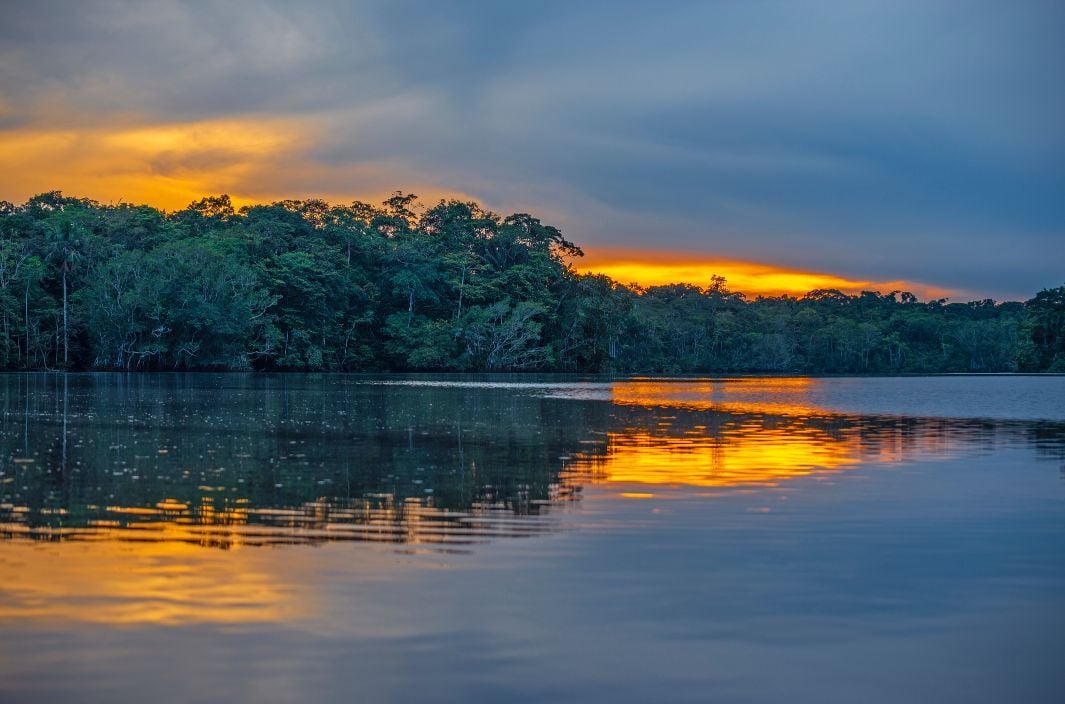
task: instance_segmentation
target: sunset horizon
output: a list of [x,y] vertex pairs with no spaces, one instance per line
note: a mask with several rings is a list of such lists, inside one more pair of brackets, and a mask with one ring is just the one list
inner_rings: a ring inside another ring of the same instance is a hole
[[[608,246],[582,246],[583,256],[570,258],[570,263],[578,273],[606,275],[623,285],[643,287],[673,284],[687,284],[703,287],[709,286],[713,277],[723,277],[729,290],[752,296],[801,296],[814,290],[829,289],[852,295],[867,291],[888,294],[895,292],[913,293],[921,299],[980,300],[996,297],[991,295],[901,279],[886,281],[870,280],[761,262],[744,261],[707,252],[692,251],[674,252]],[[110,206],[133,206],[148,205],[166,213],[177,212],[204,198],[227,196],[237,210],[246,206],[265,205],[278,201],[221,193],[204,193],[183,202],[164,198],[154,202],[139,202],[123,197],[108,199],[85,196],[59,189],[46,189],[27,197],[58,190],[66,197],[84,198]],[[475,200],[467,194],[435,194],[427,198],[418,197],[417,206],[421,210],[437,201],[457,200],[466,202]],[[371,203],[381,202],[396,192],[418,193],[411,188],[342,199],[346,202],[356,201]],[[1020,300],[1029,296],[1031,292],[1017,292],[1011,296],[998,295],[996,300]],[[300,200],[328,200],[311,196]]]
[[[1039,3],[1009,9],[980,3],[964,23],[950,9],[886,4],[784,8],[671,6],[655,13],[635,2],[609,14],[587,8],[487,8],[464,2],[451,13],[422,6],[414,13],[383,3],[317,3],[316,12],[298,13],[270,2],[247,14],[219,2],[193,9],[167,3],[126,8],[42,3],[9,7],[0,34],[0,199],[18,203],[42,191],[177,210],[200,198],[227,193],[237,206],[293,199],[379,202],[397,189],[419,194],[430,207],[439,197],[473,200],[498,213],[527,212],[554,226],[620,277],[635,264],[647,264],[641,282],[663,283],[667,259],[679,274],[690,260],[745,264],[719,273],[751,293],[800,293],[782,277],[797,272],[846,290],[897,288],[954,299],[1019,300],[1061,283],[1065,272],[1064,106],[1054,72],[1065,58],[1054,30],[1062,13]],[[382,40],[397,23],[420,42],[413,48]],[[884,37],[909,36],[922,50],[903,52]],[[615,49],[612,38],[631,35],[631,52]]]
[[[606,245],[583,247],[584,255],[570,261],[579,273],[606,275],[624,285],[652,286],[679,283],[708,286],[713,276],[723,276],[731,289],[752,296],[801,295],[819,289],[834,289],[850,295],[870,291],[886,294],[893,292],[910,292],[922,299],[979,300],[990,298],[998,300],[1020,300],[1031,295],[1029,291],[991,292],[945,287],[906,279],[878,280],[757,261],[740,260],[717,252],[692,250],[670,251]],[[188,181],[171,182],[159,179],[148,178],[135,183],[140,187],[124,189],[134,194],[134,198],[106,194],[101,197],[86,195],[76,188],[42,188],[26,195],[0,199],[16,204],[38,194],[58,190],[68,197],[85,198],[107,205],[147,205],[169,213],[181,210],[201,199],[225,195],[230,198],[235,208],[269,203],[293,198],[284,194],[250,195],[237,190],[233,192],[188,190]],[[381,202],[397,191],[419,195],[418,206],[422,209],[441,200],[477,201],[475,197],[467,193],[408,187],[361,194],[302,195],[297,199],[306,200]],[[0,159],[4,153],[4,144],[0,141]]]
[[0,702],[335,704],[853,703],[1060,704],[1065,686],[1065,94],[1065,4],[1060,0],[780,0],[736,1],[644,0],[33,0],[0,7],[0,629]]

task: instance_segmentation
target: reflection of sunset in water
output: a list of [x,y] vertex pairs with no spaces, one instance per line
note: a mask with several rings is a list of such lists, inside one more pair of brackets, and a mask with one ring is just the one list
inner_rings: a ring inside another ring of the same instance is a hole
[[[946,422],[927,419],[918,424],[886,419],[880,421],[837,415],[810,402],[809,393],[820,381],[807,378],[748,378],[715,380],[633,380],[614,384],[611,391],[614,404],[644,408],[650,414],[648,422],[605,434],[601,442],[587,440],[588,450],[575,454],[567,472],[572,481],[643,486],[620,492],[623,497],[638,498],[647,496],[648,487],[704,487],[709,488],[775,486],[786,480],[854,468],[863,464],[902,462],[920,456],[945,456],[955,444],[949,436],[960,434]],[[675,409],[666,416],[661,409]]]
[[821,471],[856,466],[862,459],[858,439],[832,440],[817,434],[796,435],[786,431],[764,430],[746,435],[741,432],[725,437],[701,436],[692,433],[676,437],[637,430],[630,433],[609,433],[604,455],[582,454],[575,457],[574,477],[586,473],[593,482],[602,481],[619,484],[676,485],[715,487],[774,485],[781,481]]
[[[856,466],[864,460],[862,443],[856,433],[831,433],[796,420],[775,419],[771,424],[759,419],[763,413],[807,417],[826,414],[808,402],[808,392],[819,382],[809,378],[746,378],[685,380],[635,379],[614,384],[611,389],[612,402],[619,405],[677,409],[682,412],[701,411],[758,414],[749,420],[734,415],[724,424],[712,429],[702,425],[678,429],[672,427],[673,416],[664,416],[653,426],[606,433],[603,451],[577,454],[573,467],[574,476],[586,475],[594,482],[643,485],[711,487],[772,486],[785,480],[820,472]],[[641,492],[622,492],[628,496],[638,496]]]
[[152,528],[157,532],[154,540],[99,539],[44,542],[7,541],[0,557],[0,571],[5,575],[0,587],[0,620],[29,619],[62,623],[74,621],[127,625],[233,624],[288,621],[302,615],[308,605],[300,600],[286,581],[278,578],[272,557],[262,551],[204,550],[186,540],[184,527],[160,523]]
[[[0,427],[0,623],[27,620],[63,624],[77,621],[128,626],[211,624],[225,626],[329,620],[308,554],[329,552],[350,575],[389,574],[397,559],[444,559],[489,541],[542,535],[572,524],[565,507],[583,496],[590,516],[632,500],[743,494],[786,485],[808,493],[813,483],[862,466],[928,459],[1014,437],[1031,443],[1030,426],[968,419],[847,415],[819,405],[825,381],[805,378],[639,379],[549,387],[545,398],[537,388],[357,387],[369,398],[388,397],[388,404],[372,407],[365,424],[336,429],[338,411],[356,406],[343,398],[324,410],[319,402],[282,406],[221,433],[185,424],[200,408],[175,395],[163,421],[150,428],[95,424],[99,394],[72,396],[70,411],[37,434],[28,433],[25,419],[57,405],[27,403],[10,416],[23,421]],[[158,409],[125,406],[119,418],[148,417]],[[363,543],[356,560],[338,543]],[[213,410],[216,395],[206,391],[203,408]]]
[[[276,551],[246,548],[353,541],[402,545],[402,554],[464,551],[470,544],[498,538],[530,536],[551,529],[551,521],[533,516],[515,517],[511,511],[495,507],[475,507],[467,512],[445,511],[411,499],[396,507],[378,502],[315,503],[296,508],[247,508],[216,510],[208,504],[195,512],[170,498],[150,507],[105,507],[112,519],[98,519],[66,527],[33,527],[17,522],[0,522],[3,550],[0,554],[0,623],[16,618],[61,623],[77,621],[118,625],[186,625],[204,623],[231,625],[292,621],[317,616],[307,583],[316,579],[300,570],[300,551],[286,551],[284,561]],[[364,577],[382,565],[395,563],[395,551],[360,553],[359,574]]]
[[638,378],[612,384],[611,399],[613,403],[625,405],[684,408],[695,410],[714,410],[737,413],[756,413],[802,415],[822,415],[828,412],[812,404],[809,394],[819,383],[818,379],[796,377],[792,378],[745,378],[658,380]]
[[[458,547],[497,538],[530,536],[553,528],[547,516],[517,516],[504,505],[475,505],[466,511],[446,510],[414,497],[396,503],[390,496],[371,499],[316,501],[296,507],[249,507],[246,499],[237,499],[237,508],[218,508],[206,501],[194,508],[170,499],[157,503],[155,507],[107,506],[99,517],[61,525],[30,525],[18,519],[29,511],[0,506],[0,537],[60,541],[93,542],[115,540],[133,543],[179,542],[187,545],[227,549],[292,544],[352,541]],[[550,501],[565,501],[573,493],[566,487],[556,487]]]

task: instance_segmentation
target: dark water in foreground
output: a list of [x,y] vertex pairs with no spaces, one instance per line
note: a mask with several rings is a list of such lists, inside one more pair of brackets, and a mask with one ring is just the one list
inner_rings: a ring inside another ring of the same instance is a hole
[[643,702],[1065,702],[1065,377],[944,377],[891,379],[587,380],[563,377],[413,377],[201,375],[0,375],[0,696],[2,702],[624,701]]

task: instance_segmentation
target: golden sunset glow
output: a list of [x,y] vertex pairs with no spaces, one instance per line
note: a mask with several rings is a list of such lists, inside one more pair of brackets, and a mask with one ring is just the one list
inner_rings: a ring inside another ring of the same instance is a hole
[[[335,167],[311,161],[306,154],[320,141],[322,128],[315,120],[252,117],[151,124],[137,124],[71,129],[32,128],[0,131],[0,193],[17,201],[52,189],[105,202],[143,204],[174,211],[206,196],[227,193],[237,207],[294,197],[322,197],[342,202],[357,199],[379,201],[392,191],[378,184],[387,165],[364,162]],[[916,282],[862,280],[698,253],[586,247],[586,256],[572,262],[578,272],[606,274],[620,283],[648,286],[685,282],[707,287],[713,275],[724,276],[730,289],[752,295],[801,295],[814,289],[837,289],[844,292],[908,290],[925,299],[952,295],[953,291]],[[401,184],[419,194],[425,204],[443,198],[471,199],[470,195],[429,184]]]
[[464,701],[938,701],[953,698],[1038,704],[1064,689],[1059,653],[1065,622],[1065,346],[1065,199],[1063,195],[1065,2],[1025,2],[560,2],[33,0],[3,4],[0,33],[0,703]]
[[332,166],[311,161],[306,153],[319,141],[322,128],[316,120],[249,117],[184,122],[124,125],[73,129],[32,129],[0,131],[0,193],[6,199],[23,200],[43,191],[60,190],[71,196],[87,197],[102,202],[144,204],[172,212],[206,196],[228,193],[236,207],[296,197],[320,197],[343,203],[358,199],[379,202],[400,186],[418,193],[424,203],[443,198],[471,199],[469,195],[407,180],[392,187],[381,187],[383,166],[370,162]]
[[893,291],[909,291],[924,299],[951,296],[951,290],[910,281],[878,281],[853,279],[826,273],[804,271],[755,262],[743,261],[697,253],[665,252],[661,250],[637,250],[606,248],[588,248],[585,257],[574,262],[574,267],[581,273],[604,274],[623,284],[637,284],[644,287],[677,283],[688,283],[709,287],[713,275],[724,277],[730,290],[752,295],[774,296],[783,294],[798,296],[817,289],[836,289],[849,294],[856,294],[866,290],[887,293]]
[[[613,384],[611,388],[611,400],[615,403],[625,405],[683,408],[694,410],[713,410],[737,413],[780,414],[795,415],[826,415],[829,411],[819,407],[809,398],[809,392],[817,388],[818,380],[808,377],[779,378],[775,377],[747,377],[697,380],[693,379],[672,380],[666,379],[635,379]],[[768,394],[774,400],[766,400]]]
[[634,428],[607,433],[601,442],[589,442],[593,448],[576,456],[570,472],[571,479],[621,486],[621,498],[650,498],[663,488],[683,486],[713,488],[771,487],[795,478],[836,472],[866,464],[891,464],[919,455],[947,455],[951,445],[932,423],[919,432],[903,432],[888,424],[874,432],[858,433],[846,428],[837,430],[806,422],[811,418],[832,419],[834,412],[817,404],[812,394],[821,382],[817,379],[797,377],[688,380],[634,380],[615,383],[611,390],[612,401],[619,405],[738,414],[725,425],[711,429],[705,426],[675,428],[668,415],[654,428]]
[[[77,621],[123,626],[211,624],[230,625],[296,621],[320,616],[305,583],[307,576],[292,556],[278,561],[276,551],[254,548],[353,541],[399,545],[452,543],[462,545],[491,538],[529,536],[544,526],[535,520],[515,521],[509,511],[477,510],[466,513],[444,511],[413,498],[399,503],[359,501],[341,507],[318,501],[298,508],[251,507],[239,500],[234,508],[216,509],[206,500],[192,513],[187,504],[168,498],[147,507],[107,506],[103,511],[116,519],[96,519],[75,527],[33,527],[17,522],[0,523],[0,537],[6,548],[0,559],[0,623],[13,618],[62,623]],[[395,562],[393,551],[378,553],[363,552],[357,567],[361,578]],[[27,511],[10,509],[16,516]]]
[[811,427],[800,421],[782,422],[778,419],[771,422],[753,420],[710,431],[704,428],[677,429],[665,424],[657,429],[636,428],[608,433],[597,448],[576,455],[567,473],[568,481],[608,485],[618,490],[617,496],[627,499],[650,498],[665,495],[672,488],[697,487],[714,489],[772,487],[803,477],[826,475],[873,464],[889,465],[920,457],[951,455],[952,443],[933,428],[910,434],[888,427],[876,433]]
[[[552,529],[551,514],[516,516],[511,509],[475,505],[464,511],[435,508],[426,499],[379,496],[333,503],[324,499],[295,506],[255,506],[247,499],[218,501],[208,495],[193,503],[165,495],[141,505],[88,506],[99,515],[87,521],[34,526],[20,521],[29,508],[6,506],[12,519],[0,525],[6,548],[0,559],[0,622],[28,620],[53,624],[80,622],[128,627],[206,624],[222,626],[306,622],[328,628],[328,610],[300,551],[287,549],[300,544],[323,546],[349,541],[383,544],[384,550],[360,553],[357,577],[370,580],[394,567],[395,545],[408,555],[461,548],[490,539],[524,537]],[[565,497],[583,496],[585,502],[650,502],[654,512],[658,501],[776,488],[803,478],[823,480],[858,467],[949,455],[954,445],[942,422],[927,420],[918,427],[847,418],[817,403],[821,379],[783,378],[631,379],[610,385],[610,402],[626,410],[613,430],[591,434],[564,462],[549,501],[557,506]],[[330,572],[355,569],[342,552]],[[63,509],[49,510],[40,515],[67,515]]]
[[[237,205],[254,202],[258,188],[269,188],[269,170],[306,141],[310,128],[307,124],[277,119],[224,120],[71,130],[31,130],[0,133],[0,192],[25,196],[58,188],[69,195],[87,196],[100,201],[145,203],[164,209],[179,209],[206,195],[229,192]],[[261,176],[264,184],[257,187],[254,181]]]
[[0,621],[13,618],[63,622],[76,621],[122,625],[184,625],[200,623],[231,624],[288,621],[305,614],[309,605],[297,598],[292,587],[278,576],[269,555],[261,551],[203,550],[197,542],[189,542],[189,528],[171,523],[158,523],[151,527],[152,540],[108,539],[107,532],[93,539],[49,542],[7,540],[1,566],[4,576],[0,589]]
[[[227,193],[237,207],[292,197],[322,197],[344,203],[358,198],[376,203],[392,191],[379,185],[380,175],[387,166],[366,162],[335,167],[308,160],[306,153],[320,141],[322,127],[314,120],[252,117],[151,124],[135,124],[73,129],[43,127],[0,131],[0,192],[10,199],[23,199],[51,189],[104,202],[143,204],[174,211],[206,196]],[[835,289],[852,294],[867,290],[912,292],[925,299],[952,296],[951,290],[909,281],[872,281],[697,253],[593,247],[584,249],[587,255],[572,262],[578,272],[606,274],[620,283],[649,286],[683,282],[708,287],[712,275],[725,276],[729,289],[752,295],[801,295],[815,289]],[[425,184],[404,183],[428,204],[442,198],[472,199],[470,195]]]
[[[827,471],[856,466],[861,462],[861,451],[855,438],[841,441],[813,433],[801,435],[792,432],[763,429],[756,434],[740,432],[719,438],[707,438],[695,433],[676,436],[640,431],[608,434],[606,455],[600,457],[589,455],[579,458],[577,465],[589,469],[595,482],[666,487],[678,485],[713,488],[753,486],[774,486],[783,481]],[[642,491],[622,491],[623,498],[641,497]]]

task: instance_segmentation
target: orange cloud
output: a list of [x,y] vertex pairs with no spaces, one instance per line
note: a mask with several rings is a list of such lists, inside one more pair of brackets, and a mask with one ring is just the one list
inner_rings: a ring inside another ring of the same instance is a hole
[[882,281],[852,279],[836,275],[795,269],[704,254],[612,248],[597,248],[586,251],[586,257],[573,263],[578,272],[604,274],[622,283],[650,286],[674,283],[689,283],[702,286],[710,285],[712,275],[724,276],[730,289],[752,295],[801,295],[816,289],[836,289],[853,295],[864,290],[887,292],[898,290],[909,291],[925,299],[953,296],[956,292],[943,288],[906,280]]
[[0,133],[0,192],[21,198],[56,188],[72,195],[88,196],[99,200],[147,203],[166,209],[177,209],[209,193],[230,192],[238,203],[256,200],[245,185],[250,176],[290,153],[305,139],[306,126],[283,120],[214,120],[189,123],[104,127],[74,130],[24,130]]
[[[0,197],[20,202],[35,194],[53,190],[106,202],[144,203],[167,210],[179,209],[207,195],[229,193],[237,206],[296,197],[321,197],[336,201],[383,199],[394,190],[395,168],[372,162],[334,166],[318,163],[307,155],[320,140],[321,126],[313,120],[251,117],[174,123],[122,124],[71,129],[51,128],[0,131]],[[444,196],[470,199],[467,195],[404,182],[397,185],[420,194],[424,203]]]

